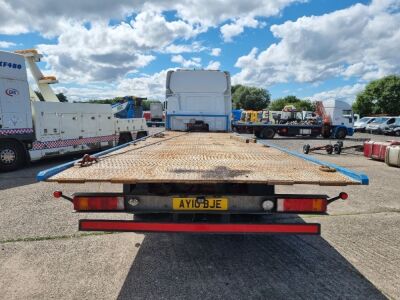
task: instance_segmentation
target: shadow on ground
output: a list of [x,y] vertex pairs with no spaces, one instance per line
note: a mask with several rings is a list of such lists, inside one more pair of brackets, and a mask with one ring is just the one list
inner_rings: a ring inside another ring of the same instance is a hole
[[121,290],[118,299],[207,299],[213,298],[248,299],[355,299],[387,299],[377,289],[325,240],[318,236],[293,236],[233,235],[228,236],[212,235],[147,234],[133,263]]
[[10,172],[0,172],[0,190],[4,190],[25,185],[32,184],[37,182],[36,176],[40,171],[62,164],[77,158],[78,157],[72,156],[65,156],[67,157],[50,158],[43,161],[34,162],[18,170]]

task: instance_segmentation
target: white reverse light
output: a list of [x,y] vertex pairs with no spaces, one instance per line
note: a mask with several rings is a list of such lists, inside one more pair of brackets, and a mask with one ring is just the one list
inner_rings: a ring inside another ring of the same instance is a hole
[[274,206],[274,202],[270,200],[265,200],[267,201],[263,201],[262,206],[262,208],[266,211],[272,210]]

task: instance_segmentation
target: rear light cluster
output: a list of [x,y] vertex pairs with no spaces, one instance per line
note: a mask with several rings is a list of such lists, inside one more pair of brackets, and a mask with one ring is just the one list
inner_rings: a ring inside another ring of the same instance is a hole
[[286,198],[282,199],[277,199],[277,212],[286,212],[317,213],[321,213],[326,212],[328,203],[327,199],[321,198]]
[[120,211],[124,210],[124,197],[110,196],[109,197],[103,196],[99,197],[93,196],[74,196],[73,201],[74,209],[77,211]]

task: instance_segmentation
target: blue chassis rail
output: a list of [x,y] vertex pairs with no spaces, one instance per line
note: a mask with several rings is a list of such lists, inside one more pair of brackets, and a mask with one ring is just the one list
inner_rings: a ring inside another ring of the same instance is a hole
[[[319,165],[328,166],[335,169],[344,175],[349,177],[354,180],[359,181],[363,185],[369,185],[369,180],[368,176],[362,173],[358,173],[332,163],[323,162],[313,157],[306,155],[293,151],[287,149],[265,141],[262,144],[279,150],[292,155],[314,163]],[[73,165],[80,160],[76,160],[42,171],[37,174],[37,181],[44,181],[49,178],[73,166]],[[142,140],[144,140],[160,133],[161,132],[141,138],[122,145],[117,146],[95,154],[92,156],[99,157],[105,155],[128,146]]]

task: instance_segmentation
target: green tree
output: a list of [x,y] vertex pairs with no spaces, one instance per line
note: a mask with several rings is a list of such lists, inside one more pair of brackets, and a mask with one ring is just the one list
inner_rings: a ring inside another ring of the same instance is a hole
[[291,95],[285,97],[276,99],[271,102],[269,106],[269,110],[276,111],[280,111],[287,105],[294,105],[298,111],[314,111],[315,107],[313,103],[309,100],[304,100],[300,99],[295,96]]
[[400,115],[400,76],[394,75],[390,75],[380,79],[369,82],[363,91],[357,95],[356,100],[353,105],[353,110],[361,115],[377,114]]
[[232,87],[233,94],[232,95],[234,106],[237,109],[241,108],[247,110],[260,110],[264,109],[269,105],[270,101],[270,95],[268,91],[264,89],[260,88],[241,85],[237,85]]

